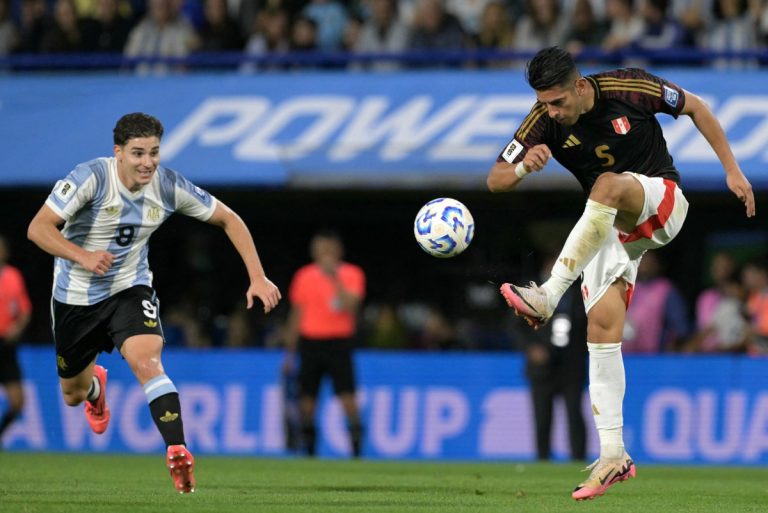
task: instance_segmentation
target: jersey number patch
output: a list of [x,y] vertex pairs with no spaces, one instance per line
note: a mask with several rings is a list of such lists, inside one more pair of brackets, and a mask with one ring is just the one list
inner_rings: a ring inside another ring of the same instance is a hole
[[608,168],[615,164],[615,160],[614,156],[609,153],[610,147],[607,145],[603,145],[595,147],[595,153],[598,159],[602,160],[601,166]]

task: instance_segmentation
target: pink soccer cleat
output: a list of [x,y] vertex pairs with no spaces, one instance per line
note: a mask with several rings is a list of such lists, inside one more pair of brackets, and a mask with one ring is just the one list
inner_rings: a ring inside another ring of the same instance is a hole
[[167,466],[174,483],[177,492],[182,494],[195,492],[194,463],[194,458],[190,451],[183,445],[170,445],[167,450]]
[[572,494],[572,498],[578,501],[589,500],[604,495],[608,488],[617,483],[625,481],[636,476],[636,468],[633,461],[625,451],[622,457],[616,459],[600,458],[587,467],[585,470],[592,470],[589,478],[577,486]]
[[549,304],[549,300],[546,293],[533,282],[527,287],[520,287],[510,283],[506,283],[501,286],[500,291],[509,306],[515,310],[516,315],[523,317],[528,323],[532,327],[536,330],[545,325],[554,312],[554,307]]
[[106,403],[107,370],[103,367],[99,365],[94,365],[93,373],[99,382],[100,388],[100,395],[94,404],[90,401],[85,401],[85,415],[92,430],[97,434],[101,434],[106,431],[111,415],[110,410]]

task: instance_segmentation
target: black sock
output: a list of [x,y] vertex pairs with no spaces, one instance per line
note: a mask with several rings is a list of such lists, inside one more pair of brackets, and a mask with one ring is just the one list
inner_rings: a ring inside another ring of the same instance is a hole
[[5,413],[0,421],[0,435],[2,435],[9,425],[19,416],[21,412],[13,409],[8,409]]
[[302,441],[304,449],[307,455],[314,457],[316,454],[316,426],[312,423],[306,423],[302,425]]
[[152,417],[167,446],[174,445],[185,445],[182,418],[179,397],[178,393],[174,392],[159,397],[152,401],[149,405]]
[[364,430],[362,424],[358,422],[349,424],[348,429],[352,450],[353,457],[360,458],[362,453],[362,448],[363,434]]

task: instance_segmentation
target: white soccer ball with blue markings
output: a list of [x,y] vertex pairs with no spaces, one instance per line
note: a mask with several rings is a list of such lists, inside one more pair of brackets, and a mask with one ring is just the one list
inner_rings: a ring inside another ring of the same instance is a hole
[[446,258],[453,257],[463,252],[470,244],[474,235],[474,221],[470,212],[464,204],[452,198],[437,198],[425,204],[417,214],[414,224],[414,234],[418,244],[426,253],[439,258]]

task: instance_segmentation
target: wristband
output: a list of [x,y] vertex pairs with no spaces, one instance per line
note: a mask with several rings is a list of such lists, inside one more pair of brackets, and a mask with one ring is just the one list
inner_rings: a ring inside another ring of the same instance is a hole
[[521,179],[531,172],[531,171],[527,170],[523,162],[524,161],[520,161],[517,165],[514,170],[516,175]]

